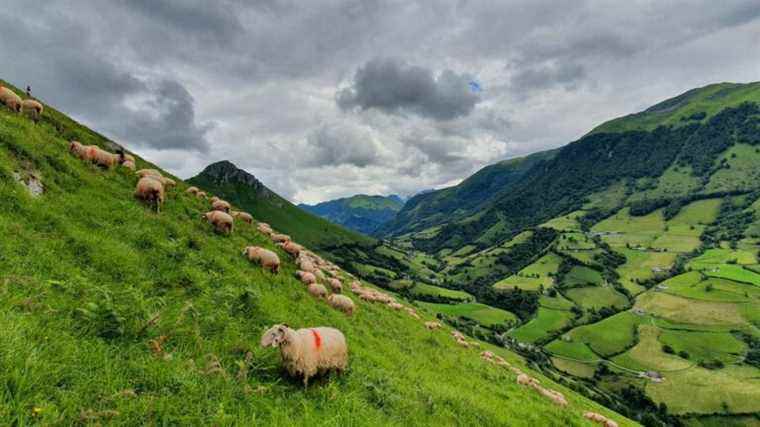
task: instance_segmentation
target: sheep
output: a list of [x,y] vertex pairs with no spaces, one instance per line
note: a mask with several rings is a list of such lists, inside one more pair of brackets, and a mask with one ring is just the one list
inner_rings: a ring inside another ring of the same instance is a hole
[[363,289],[360,282],[355,280],[351,283],[350,288],[351,286],[351,291],[356,294],[360,293]]
[[317,283],[312,283],[308,285],[308,292],[313,296],[320,299],[327,297],[328,293],[327,289],[322,285]]
[[461,346],[465,348],[469,348],[470,346],[470,345],[467,341],[463,340],[457,340],[457,343]]
[[136,169],[136,166],[134,162],[129,160],[124,160],[126,161],[122,162],[122,166],[133,171]]
[[456,330],[452,330],[451,335],[456,339],[461,340],[465,339],[465,336],[460,331]]
[[[207,221],[215,227],[216,231],[229,235],[233,232],[234,226],[234,221],[232,217],[225,212],[215,211],[209,211],[201,216],[202,219]],[[146,179],[154,179],[150,177]]]
[[97,165],[104,167],[108,169],[119,163],[118,160],[119,156],[115,154],[110,153],[98,147],[93,145],[86,148],[86,158]]
[[197,196],[200,190],[196,187],[194,186],[190,186],[185,192],[188,194]]
[[342,291],[342,284],[340,280],[335,278],[328,279],[328,283],[334,293],[341,293]]
[[348,362],[348,350],[345,336],[339,330],[328,327],[322,327],[294,330],[285,325],[275,325],[265,332],[260,343],[261,347],[279,347],[283,364],[286,369],[291,376],[303,376],[304,387],[308,386],[309,379],[319,373],[327,372],[334,369],[339,373],[345,372]]
[[259,262],[263,268],[268,269],[275,274],[279,273],[280,261],[276,253],[260,247],[252,246],[244,248],[243,255],[245,256],[251,261]]
[[404,307],[403,306],[403,305],[396,302],[389,302],[387,303],[388,307],[389,307],[394,310],[399,310]]
[[160,171],[159,171],[155,169],[141,169],[134,173],[139,177],[142,178],[146,176],[152,176],[156,177],[163,178],[163,176]]
[[212,210],[217,211],[219,211],[227,213],[231,210],[231,205],[227,202],[222,200],[218,200],[212,203]]
[[568,401],[562,393],[546,388],[539,386],[534,386],[535,389],[544,396],[548,398],[558,405],[564,407],[568,405]]
[[315,269],[314,273],[318,280],[322,281],[323,283],[326,279],[326,277],[323,271],[319,269]]
[[272,233],[273,235],[273,231],[269,225],[265,223],[259,223],[257,226],[257,230],[261,233],[267,236],[271,236]]
[[212,205],[218,201],[222,199],[218,198],[220,197],[214,196],[209,199],[209,200]]
[[295,242],[289,241],[285,241],[280,244],[280,247],[286,252],[295,258],[298,258],[303,247]]
[[484,360],[491,361],[493,360],[495,355],[490,351],[482,351],[480,355]]
[[204,199],[207,198],[207,193],[203,191],[198,191],[200,192],[196,193],[196,197],[200,199]]
[[414,309],[410,307],[405,307],[405,311],[412,317],[418,320],[420,319],[420,317]]
[[303,256],[299,255],[299,257],[296,261],[296,263],[302,271],[310,272],[310,273],[315,271],[315,268],[312,262],[307,258]]
[[353,315],[355,308],[355,304],[351,299],[344,295],[332,294],[327,299],[329,305],[334,308],[341,311],[350,316]]
[[273,242],[276,243],[283,243],[288,241],[291,240],[290,236],[283,234],[272,234],[270,237]]
[[231,214],[234,218],[239,219],[247,223],[248,224],[252,224],[253,222],[253,216],[250,214],[246,212],[236,211],[232,211]]
[[24,113],[28,113],[35,122],[39,120],[42,114],[44,109],[42,104],[36,100],[30,99],[25,100],[21,101],[21,111]]
[[427,329],[432,330],[436,330],[441,328],[442,326],[439,322],[431,321],[426,321],[424,324]]
[[14,92],[8,88],[0,86],[0,102],[8,107],[12,111],[17,113],[21,113],[22,107],[22,101],[20,97]]
[[170,188],[172,188],[176,186],[176,182],[172,179],[164,177],[161,177],[161,180],[167,189]]
[[69,152],[75,156],[83,160],[87,159],[87,150],[89,146],[84,145],[77,141],[72,140],[69,145]]
[[316,277],[311,273],[306,271],[300,271],[300,270],[296,272],[296,275],[303,284],[308,285],[315,283],[317,283]]
[[584,418],[588,419],[599,424],[601,424],[605,427],[618,427],[618,423],[600,414],[593,412],[588,411],[583,414]]
[[516,380],[518,384],[523,385],[529,385],[527,386],[534,384],[534,379],[527,375],[527,374],[522,373],[517,376]]
[[162,183],[154,179],[146,177],[147,178],[142,178],[138,181],[134,195],[138,198],[151,203],[154,203],[156,212],[160,212],[160,207],[164,201],[164,188]]

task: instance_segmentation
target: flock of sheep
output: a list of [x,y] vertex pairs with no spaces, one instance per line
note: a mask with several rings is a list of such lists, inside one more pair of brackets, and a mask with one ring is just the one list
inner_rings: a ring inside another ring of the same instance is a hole
[[21,113],[30,115],[35,122],[38,121],[41,116],[44,109],[41,103],[33,99],[28,99],[22,100],[22,98],[10,89],[0,85],[0,102],[14,112],[21,114]]
[[[353,279],[349,288],[361,300],[372,303],[380,303],[395,311],[403,310],[411,317],[421,320],[420,315],[411,307],[404,306],[389,294],[364,286],[352,275],[293,241],[288,235],[276,233],[267,223],[257,222],[257,230],[268,237],[294,260],[299,269],[295,275],[307,288],[308,293],[317,299],[325,301],[329,306],[350,316],[356,312],[356,305],[352,299],[342,294],[343,284],[340,277]],[[271,326],[263,335],[260,343],[262,347],[279,347],[283,364],[290,375],[296,377],[301,376],[305,387],[311,377],[334,370],[339,373],[344,371],[348,364],[348,348],[345,336],[341,331],[330,327],[316,327],[295,330],[284,324]],[[165,200],[166,190],[176,186],[176,182],[154,169],[143,169],[135,172],[138,178],[134,196],[153,205],[158,213]],[[118,165],[135,171],[135,158],[123,152],[111,153],[95,145],[88,146],[72,140],[69,145],[70,153],[83,160],[108,169]],[[211,211],[204,213],[201,218],[211,224],[217,232],[230,235],[233,231],[235,218],[251,225],[255,222],[253,216],[246,212],[232,210],[231,204],[216,197],[210,197]],[[517,377],[517,383],[530,387],[559,406],[566,407],[568,402],[562,393],[543,387],[537,379],[531,377],[499,356],[489,351],[483,351],[480,356],[484,361],[510,369]],[[275,252],[258,246],[248,246],[243,251],[243,256],[274,274],[279,274],[281,259]],[[42,104],[33,100],[23,100],[10,90],[0,86],[0,101],[14,112],[31,111],[33,119],[38,120],[43,110]],[[583,417],[607,427],[618,427],[616,422],[595,412],[585,412]],[[453,329],[451,333],[458,344],[464,348],[481,347],[476,341],[468,342],[461,332]],[[208,199],[207,193],[195,187],[189,187],[185,193],[200,199]],[[442,328],[441,322],[425,321],[424,326],[432,332]]]

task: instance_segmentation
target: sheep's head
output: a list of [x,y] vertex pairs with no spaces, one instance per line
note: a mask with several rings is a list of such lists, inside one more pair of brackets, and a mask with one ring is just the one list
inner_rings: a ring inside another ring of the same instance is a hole
[[263,347],[279,347],[282,343],[286,341],[286,334],[289,326],[282,324],[284,325],[275,325],[264,333],[261,340],[260,345]]

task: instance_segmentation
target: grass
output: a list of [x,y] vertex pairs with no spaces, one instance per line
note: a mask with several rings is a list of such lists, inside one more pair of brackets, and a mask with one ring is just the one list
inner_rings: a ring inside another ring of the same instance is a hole
[[663,344],[667,344],[677,352],[686,351],[690,356],[690,360],[698,361],[703,360],[707,361],[714,360],[720,360],[727,364],[733,363],[741,360],[746,349],[746,345],[731,334],[727,332],[705,332],[674,330],[663,330],[658,340]]
[[634,345],[637,339],[636,332],[639,325],[647,319],[628,311],[615,315],[593,324],[579,327],[572,330],[569,334],[572,340],[582,342],[586,344],[596,353],[606,357],[620,353]]
[[760,152],[753,146],[746,144],[735,144],[727,150],[716,160],[716,164],[720,164],[725,161],[726,166],[722,167],[712,174],[709,181],[705,187],[706,192],[746,191],[751,190],[756,188],[756,184],[760,178],[760,171],[757,167],[760,162]]
[[621,294],[610,287],[582,287],[568,290],[564,292],[568,298],[583,308],[588,309],[592,308],[597,310],[603,307],[613,307],[622,308],[629,304],[626,297]]
[[694,363],[676,356],[662,352],[662,344],[658,341],[661,331],[657,327],[649,325],[642,325],[638,326],[639,341],[635,346],[625,353],[612,359],[614,362],[629,369],[646,370],[653,370],[665,372],[673,371],[691,367]]
[[551,251],[541,258],[516,274],[496,283],[495,288],[511,288],[516,287],[526,290],[537,291],[542,285],[546,290],[553,285],[554,279],[548,275],[556,273],[556,272],[562,260],[563,259]]
[[604,220],[592,227],[592,231],[606,233],[616,233],[611,235],[604,235],[603,240],[614,247],[624,247],[627,245],[649,247],[665,230],[665,222],[661,210],[657,210],[647,215],[637,217],[629,215],[629,208],[623,208],[611,217]]
[[[160,216],[133,199],[135,177],[124,170],[104,171],[80,162],[67,153],[67,139],[104,145],[106,140],[47,107],[43,122],[35,125],[0,108],[0,262],[0,417],[8,425],[118,424],[123,425],[453,425],[588,425],[580,416],[587,409],[604,413],[631,426],[623,418],[563,387],[552,386],[569,396],[570,407],[564,410],[517,384],[510,372],[482,362],[475,351],[456,347],[447,331],[431,332],[405,313],[358,301],[357,313],[351,319],[312,299],[293,277],[295,266],[287,256],[251,227],[239,224],[233,236],[219,236],[198,219],[208,204],[184,195],[185,183],[171,192]],[[350,346],[350,368],[343,376],[315,379],[308,389],[282,375],[278,352],[257,346],[262,332],[279,321],[296,327],[328,325],[342,329]],[[284,264],[279,275],[268,274],[241,257],[240,250],[251,243],[277,250]],[[47,192],[35,199],[11,178],[13,171],[30,171],[40,176]],[[521,367],[526,365],[514,354],[488,346]],[[149,342],[167,337],[159,350]],[[138,158],[138,167],[151,166]]]
[[722,278],[739,282],[760,286],[760,273],[755,272],[744,268],[738,265],[731,265],[727,264],[725,265],[720,265],[712,269],[705,270],[704,273],[709,276],[714,277]]
[[439,296],[464,302],[469,302],[474,301],[474,297],[468,293],[463,291],[453,290],[439,287],[422,283],[417,283],[410,290],[411,294],[415,296]]
[[508,335],[520,342],[529,343],[533,343],[548,336],[554,332],[560,330],[570,323],[573,317],[571,312],[564,310],[559,310],[542,307],[540,307],[535,318],[532,319],[525,324],[511,331]]
[[540,225],[540,227],[548,228],[552,228],[558,231],[580,231],[580,225],[578,218],[582,217],[586,212],[579,210],[570,213],[566,215],[555,218]]
[[757,264],[756,256],[752,252],[744,250],[735,250],[719,248],[706,249],[707,250],[699,256],[693,259],[687,264],[687,268],[701,270],[713,268],[721,264],[725,264],[730,261],[734,261],[740,265]]
[[591,286],[601,284],[603,280],[602,276],[598,271],[588,267],[582,266],[575,266],[569,273],[565,275],[562,285],[567,287],[580,286]]
[[478,303],[444,304],[420,302],[418,304],[434,313],[440,313],[452,316],[462,317],[473,320],[482,325],[487,327],[497,325],[503,325],[517,322],[518,318],[513,313],[486,305]]
[[626,263],[616,269],[620,276],[620,281],[634,296],[646,290],[636,282],[643,281],[654,277],[656,273],[653,269],[668,270],[673,264],[676,258],[676,254],[667,252],[653,252],[641,251],[624,248],[620,248],[616,250],[626,257]]
[[545,349],[552,354],[556,356],[566,357],[578,361],[585,361],[587,362],[596,361],[600,359],[587,345],[581,342],[568,342],[561,339],[558,339],[551,342]]
[[647,292],[638,297],[635,306],[646,311],[646,312],[673,322],[698,325],[737,326],[745,325],[746,321],[742,316],[738,305],[733,303],[704,301],[680,297],[660,292]]

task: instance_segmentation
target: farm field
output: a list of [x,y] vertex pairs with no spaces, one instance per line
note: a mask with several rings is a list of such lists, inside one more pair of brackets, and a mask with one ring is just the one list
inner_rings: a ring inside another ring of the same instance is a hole
[[540,225],[541,227],[548,228],[552,228],[558,231],[580,231],[580,223],[578,222],[578,218],[583,216],[585,212],[581,210],[577,210],[566,215],[555,218]]
[[629,214],[629,208],[624,208],[612,216],[593,226],[591,230],[598,233],[615,233],[603,235],[603,240],[614,247],[624,247],[627,245],[648,247],[664,232],[665,224],[661,210],[657,210],[645,216],[636,217]]
[[601,284],[603,280],[601,274],[597,271],[591,268],[584,266],[575,266],[564,278],[561,284],[563,287],[584,286],[591,286]]
[[636,295],[646,290],[636,282],[650,279],[657,274],[668,270],[673,264],[676,258],[676,254],[669,252],[659,252],[643,251],[624,248],[618,248],[617,251],[626,257],[627,262],[616,269],[620,276],[620,280],[622,284],[631,294]]
[[603,307],[611,307],[624,308],[628,303],[628,299],[611,287],[591,286],[585,287],[575,288],[564,291],[565,295],[574,302],[585,309],[590,309],[592,308],[597,310]]
[[611,359],[616,363],[627,368],[641,371],[652,370],[663,372],[667,375],[669,371],[674,371],[691,367],[694,363],[674,355],[663,353],[662,346],[658,339],[662,331],[655,326],[643,324],[638,327],[639,342],[632,348],[626,352]]
[[521,289],[535,291],[542,286],[546,289],[553,285],[554,279],[548,274],[555,274],[561,262],[561,258],[553,252],[549,252],[544,256],[518,273],[496,283],[493,287],[500,288],[510,288],[517,287]]
[[537,316],[518,328],[510,332],[509,336],[521,342],[532,343],[544,338],[568,325],[574,316],[570,311],[564,310],[557,310],[543,307],[539,307]]
[[707,250],[701,255],[689,261],[687,268],[697,270],[701,270],[713,268],[721,264],[727,264],[733,261],[737,264],[742,265],[757,264],[756,256],[752,252],[744,250],[734,250],[722,248],[712,248]]
[[504,325],[519,320],[513,313],[486,305],[478,303],[442,304],[422,302],[417,302],[420,306],[434,313],[440,313],[452,316],[464,317],[475,321],[486,327],[497,325]]
[[760,273],[755,272],[738,265],[727,264],[723,265],[720,265],[714,268],[703,271],[707,276],[722,278],[744,283],[760,286]]
[[640,324],[648,321],[646,318],[635,314],[630,311],[625,311],[593,324],[581,326],[574,329],[568,333],[569,337],[574,341],[582,342],[589,346],[594,352],[603,356],[608,357],[620,353],[633,346],[636,341],[637,329]]
[[431,285],[422,283],[417,283],[410,289],[410,293],[415,296],[438,296],[466,302],[474,301],[474,297],[468,293],[463,291],[449,289]]
[[704,361],[719,360],[727,364],[734,363],[741,360],[746,350],[746,344],[738,339],[728,332],[705,332],[674,330],[663,330],[659,338],[660,343],[668,345],[674,349],[676,353],[683,351],[688,352],[690,360],[699,361]]
[[568,342],[561,339],[556,339],[550,343],[544,348],[553,355],[573,359],[577,361],[592,362],[600,360],[600,357],[593,352],[586,344],[579,342]]
[[660,292],[647,292],[638,297],[635,307],[643,310],[647,313],[677,323],[682,323],[700,325],[731,326],[745,326],[746,321],[741,314],[737,304],[731,303],[704,301],[680,297]]

